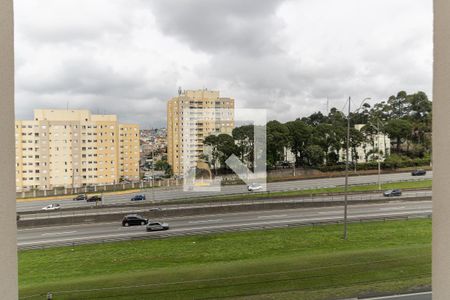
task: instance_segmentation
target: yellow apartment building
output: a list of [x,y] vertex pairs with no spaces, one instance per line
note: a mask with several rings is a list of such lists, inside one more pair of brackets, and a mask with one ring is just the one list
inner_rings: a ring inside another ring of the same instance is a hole
[[204,89],[199,90],[193,90],[179,91],[179,95],[169,100],[167,104],[167,131],[168,161],[175,175],[182,175],[187,161],[190,166],[195,165],[199,157],[203,152],[203,139],[209,135],[224,133],[231,134],[234,127],[234,112],[235,102],[233,98],[228,98],[220,97],[220,92]]
[[117,183],[124,179],[135,181],[139,179],[139,126],[132,124],[119,124],[116,115],[95,115],[86,110],[64,110],[36,109],[34,113],[34,120],[16,120],[15,125],[16,155],[16,186],[18,191],[34,188],[45,189],[51,189],[55,187],[79,187],[87,185],[100,185]]

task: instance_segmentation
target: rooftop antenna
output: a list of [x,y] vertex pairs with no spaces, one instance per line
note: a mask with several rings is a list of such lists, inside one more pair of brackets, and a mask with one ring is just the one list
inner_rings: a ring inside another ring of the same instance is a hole
[[178,89],[178,95],[181,96],[182,92],[182,90],[181,85]]

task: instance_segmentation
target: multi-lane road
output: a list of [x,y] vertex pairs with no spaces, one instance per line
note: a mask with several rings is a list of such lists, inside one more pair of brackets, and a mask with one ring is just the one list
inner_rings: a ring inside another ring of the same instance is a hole
[[[122,194],[107,194],[103,195],[103,204],[107,205],[114,204],[129,203],[132,196],[138,193],[146,195],[147,202],[162,202],[170,200],[179,200],[206,196],[248,193],[247,189],[245,185],[233,185],[229,186],[223,186],[220,192],[185,192],[181,186],[173,187],[149,189],[137,192]],[[326,178],[302,180],[269,183],[267,189],[272,192],[281,191],[309,189],[342,186],[345,178],[339,177],[337,178]],[[78,201],[64,200],[56,198],[51,200],[21,201],[17,201],[17,211],[19,212],[35,210],[39,210],[46,205],[53,203],[57,203],[61,204],[63,208],[84,207],[95,206],[95,203],[86,203],[86,201]],[[408,173],[381,174],[381,183],[411,180],[432,179],[432,173],[430,170],[426,175],[419,178],[413,177]],[[378,175],[366,175],[364,176],[353,176],[349,178],[349,184],[353,185],[368,184],[374,184],[378,182]]]
[[[179,203],[167,204],[163,206],[159,206],[148,203],[150,205],[134,206],[105,206],[100,209],[80,210],[64,210],[44,212],[36,212],[32,211],[21,215],[21,220],[42,219],[82,216],[92,216],[118,214],[141,213],[146,213],[153,209],[161,210],[166,212],[183,210],[184,209],[205,209],[217,207],[225,207],[262,204],[267,204],[274,203],[278,204],[282,203],[285,204],[302,203],[317,202],[328,203],[332,205],[336,202],[341,202],[345,199],[343,194],[329,196],[327,195],[319,195],[312,197],[297,197],[277,199],[238,200],[230,201],[214,201],[203,203],[193,203],[187,204]],[[361,201],[365,202],[379,200],[407,200],[413,198],[425,199],[431,197],[432,192],[428,190],[422,191],[404,191],[401,196],[393,198],[386,198],[380,193],[364,193],[352,194],[348,196],[349,203]]]
[[[431,300],[432,298],[432,293],[430,292],[421,292],[423,293],[419,293],[400,295],[390,296],[373,298],[367,299],[367,298],[364,300]],[[355,299],[348,299],[351,300],[357,300]]]
[[[271,228],[293,226],[301,224],[337,221],[342,220],[342,207],[321,207],[319,208],[310,208],[244,212],[238,213],[229,213],[210,215],[180,217],[162,220],[170,224],[171,229],[167,231],[155,232],[146,232],[144,227],[139,226],[133,227],[121,227],[121,219],[111,223],[105,223],[50,227],[23,229],[18,230],[18,248],[27,248],[79,243],[94,242],[134,238],[165,237],[180,235],[196,234],[212,232],[219,232],[235,230],[248,230],[262,228]],[[391,203],[375,204],[352,205],[349,210],[349,220],[414,216],[423,216],[430,215],[432,208],[431,201],[396,201]]]

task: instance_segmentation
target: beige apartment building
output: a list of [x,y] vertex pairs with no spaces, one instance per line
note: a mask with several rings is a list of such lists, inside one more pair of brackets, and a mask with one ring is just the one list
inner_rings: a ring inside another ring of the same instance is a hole
[[179,95],[169,100],[167,104],[167,131],[168,161],[175,175],[182,175],[185,167],[190,167],[195,166],[200,156],[203,152],[203,139],[209,135],[224,133],[231,134],[234,127],[234,99],[220,97],[220,91],[200,90],[193,90],[179,91]]
[[117,183],[124,179],[135,181],[139,179],[139,126],[134,124],[119,124],[116,115],[95,115],[86,110],[50,110],[36,109],[34,113],[34,120],[15,121],[16,157],[16,186],[18,191],[26,190],[31,188],[50,189],[57,187],[79,187],[87,185],[101,185]]

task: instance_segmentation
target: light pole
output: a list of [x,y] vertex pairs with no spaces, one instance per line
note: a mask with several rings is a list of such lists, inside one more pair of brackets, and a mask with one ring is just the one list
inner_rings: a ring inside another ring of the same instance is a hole
[[351,97],[349,97],[348,102],[348,106],[347,127],[347,131],[346,152],[345,174],[344,203],[344,240],[347,240],[348,236],[347,229],[348,205],[348,175],[349,153],[349,148],[350,142],[349,144],[350,134],[350,123]]
[[[380,146],[380,141],[379,136],[381,131],[380,128],[381,128],[379,119],[377,119],[377,126],[376,126],[370,122],[369,121],[369,125],[376,129],[377,131],[378,146],[377,150],[378,171],[378,189],[381,190],[381,173],[380,158],[381,154],[379,144]],[[383,136],[383,142],[385,146],[385,139]]]
[[154,172],[155,165],[154,152],[154,148],[152,148],[152,171],[151,175],[152,179],[152,201],[154,204],[155,200],[155,188],[154,183],[155,185],[154,175],[155,177]]
[[[348,222],[348,184],[349,166],[348,168],[349,162],[349,157],[350,135],[350,124],[351,102],[351,97],[349,97],[348,102],[348,106],[347,127],[347,131],[346,152],[345,177],[344,199],[344,237],[343,235],[344,240],[348,240],[348,232],[347,228]],[[358,112],[361,108],[365,101],[372,99],[370,98],[365,98],[361,103],[360,107],[356,110]]]
[[378,190],[381,190],[381,174],[380,159],[380,155],[378,152]]

